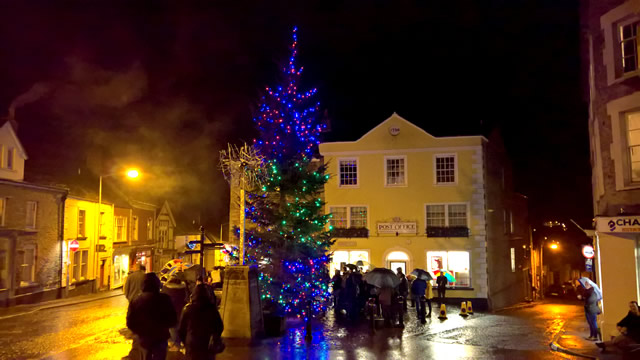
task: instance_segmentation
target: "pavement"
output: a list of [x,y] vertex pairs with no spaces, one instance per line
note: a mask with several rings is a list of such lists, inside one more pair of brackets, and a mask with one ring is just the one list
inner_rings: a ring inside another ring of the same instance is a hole
[[123,292],[122,289],[116,289],[114,290],[106,291],[84,295],[77,296],[33,304],[20,305],[0,308],[0,320],[7,319],[32,313],[42,310],[85,303],[117,296],[123,296]]

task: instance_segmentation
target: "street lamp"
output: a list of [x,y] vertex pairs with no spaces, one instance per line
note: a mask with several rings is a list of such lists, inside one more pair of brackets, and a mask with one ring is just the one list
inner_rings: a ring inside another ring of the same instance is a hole
[[[100,272],[98,271],[99,255],[99,242],[101,231],[101,212],[102,190],[102,186],[103,178],[109,177],[121,174],[122,173],[117,172],[99,176],[99,194],[98,205],[96,213],[96,221],[97,227],[95,235],[95,251],[94,262],[95,282],[94,286],[97,292],[100,288],[99,284],[100,280]],[[126,177],[130,179],[136,179],[140,177],[140,173],[137,169],[133,168],[126,169]]]
[[556,243],[551,243],[549,247],[554,250],[558,249],[558,244]]

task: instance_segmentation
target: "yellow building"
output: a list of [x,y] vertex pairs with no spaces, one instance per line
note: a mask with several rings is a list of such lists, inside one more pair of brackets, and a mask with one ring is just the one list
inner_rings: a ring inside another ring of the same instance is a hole
[[[98,202],[71,195],[69,195],[65,203],[64,235],[62,281],[63,286],[67,286],[67,278],[70,285],[69,289],[80,293],[91,292],[96,285],[101,289],[108,287],[112,264],[111,260],[113,251],[114,208],[112,204],[100,204],[100,215],[97,214]],[[78,241],[79,249],[73,253],[69,251],[69,244],[74,241]],[[97,278],[98,284],[94,284]]]
[[505,169],[498,155],[492,155],[488,140],[481,136],[435,137],[397,115],[393,115],[356,141],[320,143],[320,150],[331,177],[325,188],[326,211],[334,214],[330,222],[336,242],[332,249],[331,274],[343,264],[361,261],[364,269],[371,265],[396,270],[399,266],[407,274],[417,267],[430,271],[442,268],[452,271],[457,281],[448,285],[447,298],[464,299],[476,299],[479,307],[499,308],[521,300],[525,296],[523,271],[527,270],[523,252],[529,240],[509,236],[514,231],[513,211],[509,210],[505,187]]

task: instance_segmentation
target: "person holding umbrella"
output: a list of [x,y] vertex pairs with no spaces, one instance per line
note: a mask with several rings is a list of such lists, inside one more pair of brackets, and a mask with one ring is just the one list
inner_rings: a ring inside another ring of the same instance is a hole
[[423,323],[426,322],[425,316],[426,308],[425,310],[422,303],[420,300],[424,295],[427,300],[429,308],[429,313],[427,316],[431,317],[431,303],[432,291],[430,291],[430,280],[432,279],[431,275],[427,272],[421,269],[414,269],[414,271],[410,274],[416,277],[412,284],[411,289],[412,296],[414,301],[418,317]]
[[584,301],[585,316],[587,320],[590,330],[590,336],[585,339],[596,342],[599,338],[599,333],[597,323],[597,315],[600,314],[600,309],[597,303],[602,299],[602,293],[598,286],[591,280],[585,277],[581,277],[578,281],[583,289],[583,293],[577,297]]

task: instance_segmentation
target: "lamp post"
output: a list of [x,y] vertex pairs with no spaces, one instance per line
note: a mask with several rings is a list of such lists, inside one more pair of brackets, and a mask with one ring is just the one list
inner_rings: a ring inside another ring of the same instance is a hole
[[541,297],[544,293],[544,291],[545,275],[543,265],[543,260],[544,246],[545,244],[549,244],[549,248],[555,251],[559,249],[559,242],[554,240],[550,241],[548,241],[547,237],[543,237],[545,238],[541,240],[540,245],[540,261],[541,283],[541,287],[540,291]]
[[[99,183],[98,202],[96,214],[95,244],[94,253],[95,251],[94,261],[94,265],[95,279],[94,288],[96,292],[99,291],[100,287],[99,283],[100,281],[100,272],[98,271],[99,257],[99,242],[101,234],[101,212],[102,192],[102,188],[103,178],[104,178],[120,174],[118,173],[112,173],[108,174],[99,176]],[[136,179],[141,175],[137,169],[127,169],[126,176],[131,179]]]

